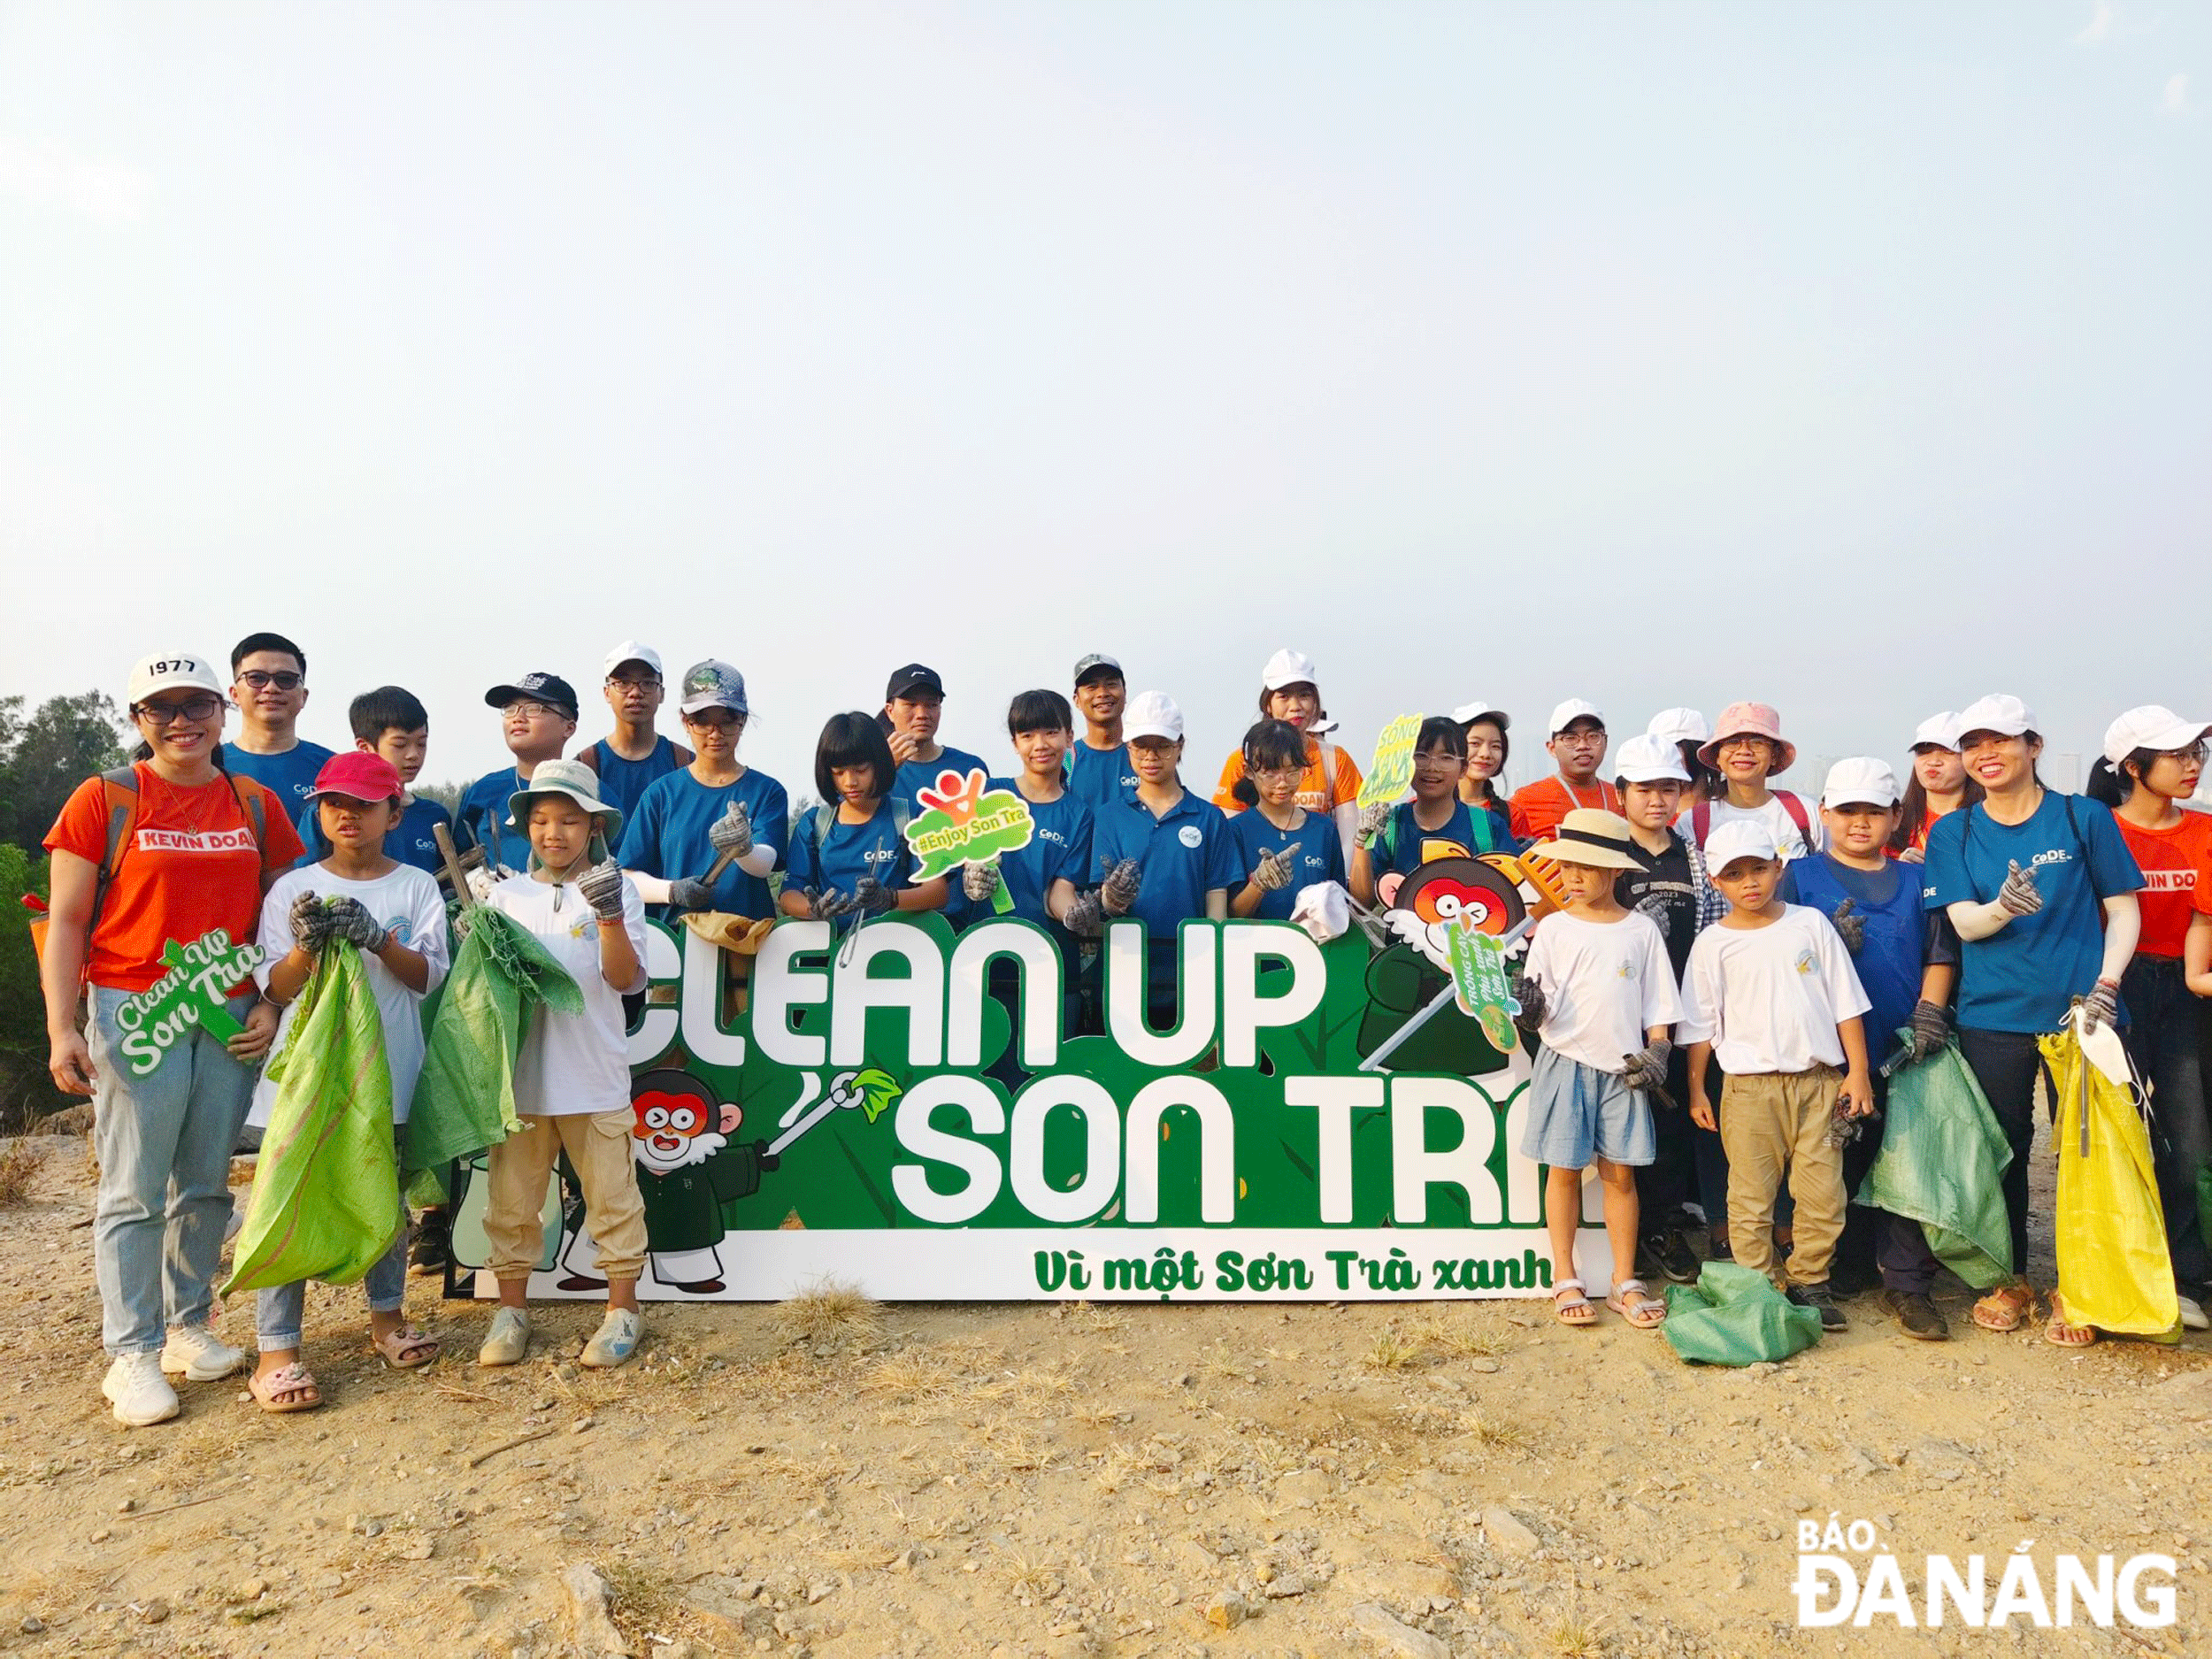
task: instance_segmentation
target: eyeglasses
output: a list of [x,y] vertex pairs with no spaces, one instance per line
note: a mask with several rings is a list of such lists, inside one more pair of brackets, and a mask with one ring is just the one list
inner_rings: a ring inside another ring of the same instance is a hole
[[682,719],[687,726],[702,728],[733,729],[742,725],[742,718],[726,710],[713,709],[683,715]]
[[1249,768],[1249,775],[1259,780],[1278,780],[1286,779],[1295,779],[1302,775],[1304,768],[1301,766]]
[[157,726],[166,726],[180,719],[196,722],[207,720],[218,715],[225,706],[222,699],[215,695],[202,693],[169,703],[142,703],[132,706],[133,714]]
[[657,675],[635,676],[609,675],[603,684],[608,687],[659,688],[664,685],[663,680]]
[[566,709],[538,701],[516,701],[504,705],[502,710],[503,715],[511,718],[517,716],[530,719],[547,718],[571,719],[574,718]]
[[2184,748],[2154,751],[2155,758],[2170,759],[2184,764],[2193,762],[2202,763],[2207,757],[2208,750],[2207,742],[2201,740],[2195,744]]
[[277,689],[288,691],[299,687],[304,680],[302,673],[291,671],[243,671],[238,677],[239,680],[257,691],[273,686]]
[[1716,747],[1721,752],[1743,749],[1760,750],[1770,748],[1770,741],[1763,736],[1749,735],[1740,735],[1724,739]]

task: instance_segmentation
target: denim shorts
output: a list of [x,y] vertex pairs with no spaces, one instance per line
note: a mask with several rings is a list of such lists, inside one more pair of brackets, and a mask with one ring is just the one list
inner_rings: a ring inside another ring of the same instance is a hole
[[1621,1078],[1539,1048],[1528,1091],[1530,1109],[1520,1148],[1522,1155],[1555,1168],[1578,1169],[1588,1167],[1595,1156],[1622,1165],[1651,1164],[1657,1153],[1650,1106],[1640,1094],[1629,1088]]

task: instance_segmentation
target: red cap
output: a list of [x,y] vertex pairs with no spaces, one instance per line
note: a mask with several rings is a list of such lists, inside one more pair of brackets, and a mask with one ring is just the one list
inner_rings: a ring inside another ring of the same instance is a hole
[[369,803],[401,796],[403,786],[396,767],[380,757],[369,751],[356,749],[334,755],[319,770],[307,798],[311,801],[327,795],[341,795]]

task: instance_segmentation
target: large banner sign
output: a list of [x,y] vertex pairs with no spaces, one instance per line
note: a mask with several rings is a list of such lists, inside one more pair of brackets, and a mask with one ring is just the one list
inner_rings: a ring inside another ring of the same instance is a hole
[[[777,1299],[826,1276],[886,1300],[1408,1299],[1547,1294],[1550,1280],[1540,1166],[1518,1155],[1529,1065],[1454,1003],[1450,934],[1469,926],[1500,933],[1523,913],[1516,880],[1485,861],[1446,856],[1396,887],[1397,907],[1325,942],[1287,922],[1186,923],[1174,941],[1148,941],[1137,922],[1113,923],[1091,963],[1026,921],[992,918],[955,933],[941,918],[879,919],[838,933],[829,922],[782,921],[733,951],[689,929],[656,931],[647,964],[658,991],[633,1031],[634,1152],[653,1250],[640,1294],[657,1299]],[[585,1216],[557,1182],[547,1198],[547,1249],[530,1294],[549,1298],[603,1294]],[[485,1296],[481,1162],[457,1206],[454,1291]],[[1578,1266],[1594,1292],[1609,1279],[1596,1186],[1587,1182]]]

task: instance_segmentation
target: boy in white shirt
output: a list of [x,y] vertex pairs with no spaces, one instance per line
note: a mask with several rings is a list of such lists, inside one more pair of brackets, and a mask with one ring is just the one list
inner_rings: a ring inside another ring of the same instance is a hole
[[1729,1158],[1729,1227],[1736,1262],[1773,1275],[1772,1229],[1776,1196],[1786,1173],[1795,1206],[1794,1245],[1785,1269],[1791,1301],[1816,1309],[1826,1331],[1845,1328],[1827,1280],[1847,1205],[1841,1153],[1843,1120],[1865,1117],[1875,1106],[1862,1018],[1870,1005],[1836,927],[1822,911],[1778,899],[1785,864],[1774,833],[1762,822],[1741,819],[1716,826],[1705,850],[1711,879],[1731,902],[1730,915],[1696,936],[1684,979],[1681,1038],[1688,1045],[1691,1115],[1703,1128],[1716,1128],[1715,1112],[1703,1094],[1706,1070],[1717,1058],[1725,1075],[1717,1125]]
[[1545,1203],[1552,1255],[1555,1314],[1562,1325],[1587,1325],[1597,1318],[1572,1260],[1586,1168],[1596,1161],[1614,1271],[1606,1305],[1638,1328],[1655,1328],[1665,1317],[1665,1306],[1634,1276],[1640,1214],[1634,1171],[1655,1157],[1655,1129],[1644,1092],[1663,1083],[1671,1049],[1667,1033],[1681,1013],[1663,940],[1649,917],[1622,907],[1614,893],[1619,873],[1641,867],[1628,823],[1615,812],[1578,808],[1565,814],[1554,839],[1529,850],[1556,862],[1571,902],[1538,928],[1517,989],[1521,1027],[1540,1035],[1521,1153],[1549,1166]]
[[[332,757],[320,766],[306,801],[329,856],[284,873],[264,898],[257,941],[265,956],[256,975],[265,998],[283,1009],[272,1052],[281,1053],[290,1039],[296,1001],[331,941],[340,939],[357,946],[380,1014],[391,1091],[393,1133],[403,1125],[426,1047],[419,1004],[444,979],[449,962],[444,904],[434,878],[384,853],[385,840],[402,817],[403,780],[396,766],[378,754],[357,749]],[[256,1320],[259,1359],[248,1389],[263,1409],[275,1413],[308,1409],[323,1403],[316,1380],[299,1358],[306,1286],[301,1281],[258,1291]],[[417,1369],[435,1360],[440,1344],[403,1318],[407,1234],[402,1225],[388,1252],[365,1276],[372,1344],[392,1369]],[[265,1075],[257,1084],[247,1122],[265,1128],[279,1085]]]

